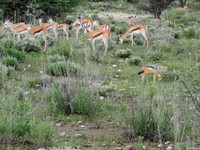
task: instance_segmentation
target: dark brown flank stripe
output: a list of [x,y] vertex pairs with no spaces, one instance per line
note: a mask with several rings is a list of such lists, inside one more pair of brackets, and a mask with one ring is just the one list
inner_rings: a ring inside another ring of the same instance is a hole
[[42,29],[35,31],[34,34],[38,33],[42,31]]
[[103,33],[101,32],[97,34],[93,37],[95,38],[101,35]]
[[155,67],[151,66],[147,66],[145,67],[155,69]]
[[136,30],[140,29],[140,27],[136,27],[138,28],[134,28],[133,30],[130,31],[132,32]]

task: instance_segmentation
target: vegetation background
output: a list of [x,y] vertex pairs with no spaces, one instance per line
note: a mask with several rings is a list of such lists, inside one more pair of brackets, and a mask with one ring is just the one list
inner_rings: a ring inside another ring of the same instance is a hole
[[[48,0],[44,1],[36,0],[1,0],[0,11],[0,19],[3,23],[7,18],[14,22],[25,22],[34,25],[38,24],[38,18],[42,18],[46,21],[49,16],[59,23],[67,23],[71,26],[69,32],[70,36],[68,42],[61,33],[57,42],[49,31],[47,52],[42,51],[43,42],[41,38],[31,40],[24,36],[18,41],[13,37],[11,32],[7,29],[0,33],[0,149],[5,150],[38,149],[43,148],[55,150],[81,149],[94,150],[133,149],[137,150],[160,149],[172,148],[178,150],[199,149],[200,145],[200,93],[200,28],[199,10],[200,0],[113,0]],[[96,42],[96,51],[92,50],[91,42],[86,39],[81,31],[79,40],[75,40],[75,30],[71,24],[79,17],[95,19],[99,18],[100,24],[108,22],[111,26],[111,37],[107,54],[104,55],[103,42]],[[147,35],[149,39],[149,47],[143,47],[143,38],[139,35],[134,37],[135,45],[131,46],[129,38],[121,45],[117,44],[117,35],[125,33],[130,26],[135,24],[140,24],[148,26]],[[147,64],[155,64],[169,67],[168,72],[162,74],[162,78],[154,84],[150,73],[143,84],[137,73]],[[114,16],[120,14],[126,16],[123,20]],[[187,8],[180,10],[176,8],[181,6]],[[102,13],[106,17],[99,17]]]

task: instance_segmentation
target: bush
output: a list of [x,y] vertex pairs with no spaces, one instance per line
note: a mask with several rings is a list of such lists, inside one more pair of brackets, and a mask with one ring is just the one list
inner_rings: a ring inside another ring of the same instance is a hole
[[101,103],[97,101],[92,99],[91,95],[89,93],[86,89],[83,89],[79,90],[76,94],[75,99],[73,103],[73,113],[75,114],[84,115],[89,117],[93,116],[97,114],[101,111]]
[[10,66],[16,69],[18,65],[18,62],[15,58],[11,57],[6,57],[4,58],[3,59],[2,64],[7,65],[5,66]]
[[135,56],[133,57],[128,60],[128,62],[130,65],[134,65],[138,66],[141,65],[142,61],[143,60],[139,57]]
[[183,35],[187,38],[189,39],[190,38],[195,38],[196,34],[196,30],[192,28],[188,29],[187,29],[183,31]]
[[107,84],[109,85],[102,85],[99,89],[99,95],[102,96],[107,96],[112,92],[116,90],[116,86],[112,84]]
[[36,88],[41,86],[42,82],[42,80],[38,78],[34,78],[36,79],[29,79],[27,82],[29,88]]
[[161,81],[167,82],[171,82],[179,80],[179,75],[178,75],[174,73],[164,73],[166,74],[162,74],[162,78]]
[[4,73],[2,74],[9,76],[7,77],[11,76],[14,70],[14,68],[10,66],[8,66],[8,67],[4,65],[1,63],[0,64],[0,69],[1,73]]
[[200,71],[200,63],[198,63],[196,64],[198,71]]
[[155,50],[157,51],[149,52],[149,60],[155,61],[159,61],[163,59],[163,53],[158,50]]
[[61,62],[51,63],[46,66],[46,72],[48,75],[57,76],[75,76],[79,73],[80,69],[79,66],[76,65],[76,64],[63,61],[59,61]]
[[129,49],[123,50],[125,49],[120,49],[122,50],[117,50],[116,55],[117,57],[122,58],[129,58],[132,53],[133,52]]
[[1,90],[4,86],[6,78],[6,75],[4,73],[0,72],[0,88]]
[[34,39],[24,39],[19,41],[18,41],[15,46],[15,48],[21,51],[32,52],[33,51],[34,52],[38,52],[42,50],[40,46],[40,43]]
[[9,56],[16,58],[19,62],[24,62],[26,58],[26,53],[23,51],[19,51],[15,49],[10,49],[12,48],[6,50]]
[[[15,139],[16,138],[19,140],[23,140],[23,139],[19,137],[23,137],[29,133],[30,129],[30,118],[31,120],[30,113],[30,107],[29,103],[24,101],[25,100],[17,101],[13,99],[6,99],[6,101],[3,106],[0,107],[1,109],[0,117],[1,121],[0,126],[0,131],[1,137],[5,137],[4,138],[0,140],[9,140],[11,141]],[[9,113],[5,113],[8,112],[9,110]]]
[[45,98],[49,103],[51,107],[51,111],[53,111],[53,113],[57,112],[61,112],[66,115],[68,115],[72,114],[73,110],[72,107],[72,103],[75,94],[78,89],[76,85],[76,83],[72,82],[71,84],[71,82],[64,84],[66,83],[56,84],[52,85],[51,89],[50,87]]
[[64,43],[59,44],[58,48],[57,48],[54,50],[53,50],[51,54],[56,55],[54,54],[58,54],[62,56],[69,57],[70,53],[70,45],[68,43],[61,41]]
[[54,55],[50,55],[48,58],[49,63],[53,63],[61,61],[65,61],[65,57],[62,55],[56,54]]
[[51,145],[52,143],[52,139],[54,131],[54,129],[53,124],[49,121],[42,121],[44,122],[34,123],[32,124],[30,130],[30,142],[34,143],[35,144],[36,144],[41,147],[45,147]]

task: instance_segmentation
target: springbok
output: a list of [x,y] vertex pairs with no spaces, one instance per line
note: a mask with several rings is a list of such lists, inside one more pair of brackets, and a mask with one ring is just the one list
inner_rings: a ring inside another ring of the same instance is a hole
[[[56,29],[58,30],[62,30],[65,34],[67,40],[68,40],[69,34],[68,33],[69,25],[62,23],[64,24],[60,24],[55,22],[50,18],[48,22],[52,22],[51,23],[55,24]],[[54,28],[54,27],[53,26],[53,28]]]
[[42,25],[48,29],[52,29],[53,32],[55,37],[56,41],[58,40],[58,34],[57,30],[58,26],[58,23],[51,21],[52,22],[48,21],[47,23],[43,23],[43,19],[41,18],[38,19],[40,25]]
[[30,37],[33,38],[36,36],[41,35],[42,35],[42,39],[43,38],[45,43],[44,47],[44,51],[46,51],[47,47],[47,39],[46,38],[48,31],[47,27],[51,27],[49,26],[48,26],[41,24],[43,25],[40,25],[32,27],[28,27],[28,31],[30,32],[28,32]]
[[92,30],[93,27],[97,25],[98,21],[95,20],[94,22],[92,19],[82,19],[79,17],[72,25],[77,28],[76,33],[76,39],[78,39],[79,33],[81,29],[84,29],[84,33],[88,33],[87,32]]
[[136,25],[131,27],[130,27],[127,32],[123,35],[118,35],[118,37],[121,45],[123,43],[124,39],[128,37],[129,35],[130,37],[130,41],[131,39],[132,43],[131,45],[136,44],[133,39],[134,34],[140,34],[144,37],[145,41],[144,42],[144,47],[145,45],[148,46],[148,39],[146,35],[147,29],[147,27],[143,25]]
[[13,24],[8,20],[7,19],[4,23],[4,27],[7,28],[9,28],[13,33],[13,39],[17,34],[17,39],[20,40],[20,36],[21,34],[25,34],[28,33],[28,29],[26,24],[24,23],[19,23]]
[[105,54],[107,51],[108,47],[108,43],[110,36],[110,30],[100,29],[99,30],[95,30],[88,32],[85,34],[87,36],[85,37],[92,40],[92,45],[94,52],[95,50],[95,40],[99,40],[98,39],[103,41],[105,48]]

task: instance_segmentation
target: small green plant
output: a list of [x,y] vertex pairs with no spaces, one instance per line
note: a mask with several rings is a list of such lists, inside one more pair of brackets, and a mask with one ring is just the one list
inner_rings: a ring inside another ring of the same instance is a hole
[[162,81],[167,82],[171,82],[179,80],[179,75],[174,73],[166,73],[162,74],[161,82]]
[[16,69],[18,65],[18,62],[15,58],[11,57],[6,57],[4,58],[3,59],[2,64],[7,65],[5,66],[10,66]]
[[17,49],[21,51],[32,52],[40,52],[42,50],[40,46],[41,44],[37,41],[33,39],[24,39],[19,41],[18,41],[15,46],[15,49]]
[[157,50],[156,51],[150,52],[149,53],[149,59],[153,61],[159,61],[163,59],[163,53],[161,51]]
[[42,80],[40,78],[36,78],[34,79],[29,79],[27,82],[29,88],[37,88],[41,86],[42,84]]
[[1,90],[4,86],[6,79],[6,75],[4,73],[0,72],[0,88]]
[[196,60],[197,58],[197,62],[200,62],[200,54],[198,54]]
[[90,95],[88,90],[84,89],[80,89],[76,94],[75,99],[73,103],[73,113],[76,114],[84,115],[90,117],[95,115],[99,113],[100,111],[101,113],[101,103],[97,101],[92,99],[91,95]]
[[130,65],[134,65],[138,66],[141,65],[142,61],[142,59],[141,58],[137,56],[135,56],[131,57],[128,61],[128,62]]
[[17,59],[19,63],[20,62],[24,62],[26,58],[26,52],[22,51],[19,51],[15,49],[13,49],[9,48],[11,49],[6,49],[7,52],[9,56]]
[[65,61],[65,57],[62,55],[56,54],[54,55],[50,55],[48,58],[49,63],[53,63],[61,61]]
[[71,75],[72,76],[76,76],[80,70],[78,65],[74,64],[76,63],[71,63],[63,61],[59,61],[61,62],[51,63],[46,66],[46,71],[48,75],[57,76],[67,76]]
[[117,57],[122,58],[129,58],[132,53],[133,52],[129,49],[124,49],[126,50],[123,49],[119,49],[121,50],[117,50],[116,55]]
[[104,85],[102,85],[99,89],[99,95],[103,96],[107,96],[112,92],[116,90],[116,85],[110,84],[106,85],[108,84]]
[[192,28],[188,28],[190,29],[186,29],[183,31],[183,35],[187,38],[189,39],[190,38],[195,38],[196,34],[196,30]]
[[70,51],[70,45],[67,43],[62,41],[62,43],[57,47],[59,48],[57,48],[50,53],[52,54],[55,55],[53,54],[58,54],[62,56],[69,57],[71,49]]
[[136,150],[148,150],[149,149],[147,144],[144,144],[137,143],[133,144],[133,149]]
[[49,121],[44,121],[42,122],[34,122],[31,124],[30,133],[30,142],[31,142],[38,145],[39,146],[44,147],[53,145],[52,144],[52,139],[54,131],[53,123]]

